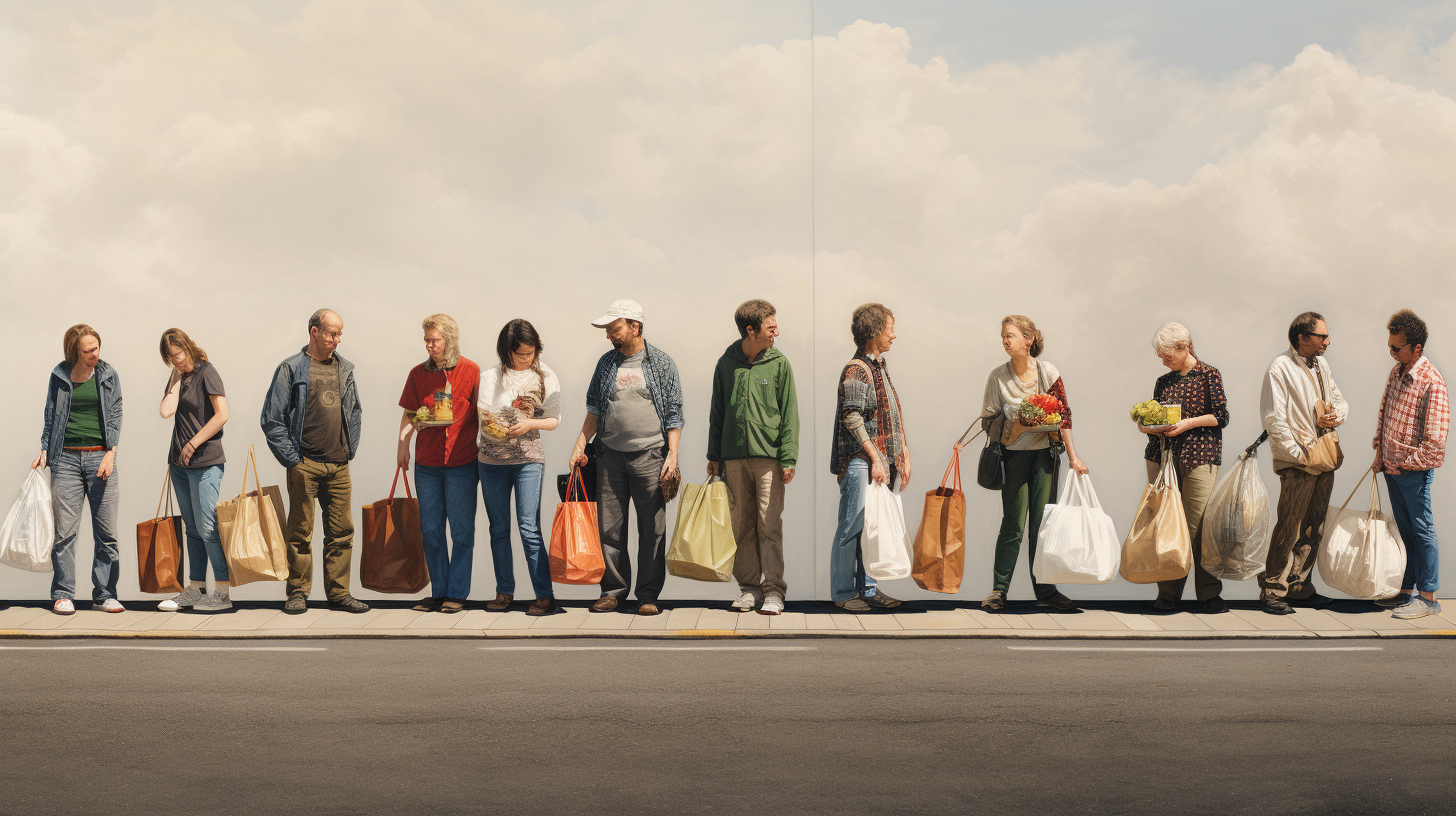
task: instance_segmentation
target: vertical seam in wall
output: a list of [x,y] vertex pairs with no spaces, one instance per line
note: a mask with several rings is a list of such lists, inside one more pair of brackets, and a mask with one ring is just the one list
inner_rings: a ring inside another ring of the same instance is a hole
[[[814,0],[808,0],[810,17],[810,191],[811,249],[811,345],[810,413],[811,421],[817,419],[817,255],[816,189],[815,110],[815,51]],[[817,478],[811,478],[811,550],[813,556],[814,595],[818,596],[820,589],[820,559],[818,555],[818,533],[819,517],[817,509]],[[819,461],[819,437],[815,432],[811,463]]]

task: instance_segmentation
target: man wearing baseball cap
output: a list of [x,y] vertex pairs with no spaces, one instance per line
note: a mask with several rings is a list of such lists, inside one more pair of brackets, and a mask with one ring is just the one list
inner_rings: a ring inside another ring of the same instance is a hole
[[614,349],[601,356],[586,394],[587,414],[571,456],[571,465],[586,464],[586,446],[595,435],[598,448],[598,515],[605,565],[600,597],[593,605],[594,612],[614,612],[627,594],[632,565],[627,550],[627,519],[629,503],[636,510],[638,535],[636,595],[639,615],[659,615],[657,600],[665,579],[666,521],[662,482],[678,478],[678,447],[683,420],[681,388],[677,366],[669,356],[644,340],[643,334],[644,310],[639,303],[625,299],[616,301],[591,325],[604,330]]

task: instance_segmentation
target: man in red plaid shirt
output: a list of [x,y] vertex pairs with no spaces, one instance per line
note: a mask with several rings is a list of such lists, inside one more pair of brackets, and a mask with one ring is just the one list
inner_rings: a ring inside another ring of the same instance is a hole
[[1395,313],[1388,322],[1389,351],[1397,362],[1387,380],[1374,441],[1376,455],[1372,470],[1385,474],[1395,519],[1406,549],[1406,568],[1401,593],[1391,599],[1375,601],[1378,606],[1394,609],[1394,617],[1405,619],[1422,617],[1442,611],[1435,597],[1438,586],[1438,551],[1431,504],[1431,485],[1435,469],[1443,464],[1450,419],[1448,393],[1442,376],[1423,353],[1427,337],[1427,324],[1408,309]]

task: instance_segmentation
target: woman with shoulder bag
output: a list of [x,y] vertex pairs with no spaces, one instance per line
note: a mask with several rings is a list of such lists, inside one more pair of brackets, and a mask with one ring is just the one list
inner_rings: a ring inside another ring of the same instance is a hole
[[[1002,611],[1023,538],[1027,538],[1027,558],[1037,605],[1065,611],[1077,609],[1073,601],[1058,591],[1055,585],[1036,582],[1033,560],[1044,507],[1052,497],[1062,447],[1066,451],[1069,465],[1080,474],[1089,471],[1076,455],[1071,438],[1071,416],[1063,382],[1056,367],[1038,359],[1044,347],[1044,337],[1028,317],[1012,314],[1001,321],[1001,343],[1010,360],[992,371],[988,377],[981,414],[989,432],[997,435],[988,440],[988,445],[1001,444],[1002,495],[1003,515],[995,546],[993,590],[980,606],[991,612]],[[1022,406],[1037,393],[1054,397],[1062,408],[1056,432],[1030,431],[1016,418]]]

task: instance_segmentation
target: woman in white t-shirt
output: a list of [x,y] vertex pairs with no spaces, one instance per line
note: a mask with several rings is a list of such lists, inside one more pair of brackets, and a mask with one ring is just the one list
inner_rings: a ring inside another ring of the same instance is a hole
[[524,319],[513,319],[500,332],[497,348],[500,364],[481,372],[477,407],[480,417],[479,464],[481,488],[488,517],[497,595],[486,607],[490,611],[505,611],[513,600],[515,584],[510,539],[511,497],[514,490],[517,523],[536,599],[526,613],[536,617],[558,611],[550,578],[547,553],[540,526],[540,509],[545,457],[540,433],[556,429],[560,416],[560,386],[557,377],[540,359],[543,346],[534,327]]

